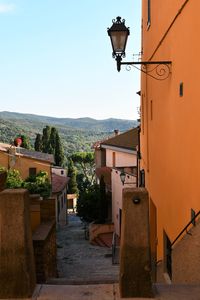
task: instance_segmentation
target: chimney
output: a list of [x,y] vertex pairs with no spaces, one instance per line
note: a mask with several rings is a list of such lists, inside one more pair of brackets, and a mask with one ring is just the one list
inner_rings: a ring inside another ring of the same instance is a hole
[[119,131],[120,130],[116,129],[114,131],[115,136],[119,135]]

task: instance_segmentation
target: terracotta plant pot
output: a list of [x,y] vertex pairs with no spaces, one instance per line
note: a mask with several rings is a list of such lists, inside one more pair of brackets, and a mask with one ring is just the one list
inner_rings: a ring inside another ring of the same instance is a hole
[[7,176],[7,172],[5,171],[0,171],[0,191],[4,190],[5,188]]

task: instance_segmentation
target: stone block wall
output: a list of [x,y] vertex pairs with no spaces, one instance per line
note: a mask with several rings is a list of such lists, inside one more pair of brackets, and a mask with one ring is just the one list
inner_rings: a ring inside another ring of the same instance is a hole
[[120,251],[120,281],[119,279],[120,294],[122,298],[149,298],[153,297],[153,294],[150,265],[151,265],[150,250],[149,225],[149,198],[147,190],[143,188],[124,188],[123,193],[122,221]]
[[55,219],[56,215],[55,204],[55,199],[53,198],[49,198],[47,199],[41,200],[40,203],[41,222],[49,221],[50,220]]
[[37,283],[42,283],[46,282],[47,279],[53,277],[57,277],[56,258],[56,224],[55,220],[54,220],[43,223],[42,222],[33,235],[33,242],[35,261],[36,267],[36,271]]
[[26,298],[31,297],[35,287],[35,268],[32,241],[32,237],[30,219],[30,203],[28,191],[23,189],[6,189],[0,193],[0,299],[17,298]]
[[190,234],[186,233],[180,241],[175,244],[172,250],[172,282],[180,284],[199,284],[200,280],[200,220],[198,220],[197,225],[191,228],[189,232]]

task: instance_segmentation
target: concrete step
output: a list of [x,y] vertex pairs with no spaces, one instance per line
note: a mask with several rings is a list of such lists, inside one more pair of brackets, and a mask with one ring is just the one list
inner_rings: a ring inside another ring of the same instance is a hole
[[112,284],[120,282],[118,276],[112,276],[108,277],[102,276],[95,276],[92,278],[74,278],[51,278],[47,280],[46,284],[53,285],[92,285],[97,284],[95,285],[102,284]]
[[[38,286],[33,299],[42,300],[78,300],[82,299],[87,300],[120,300],[122,299],[119,294],[119,288],[118,284],[108,284],[74,285],[68,285],[47,284]],[[148,299],[171,300],[200,300],[200,285],[178,285],[157,284],[155,287],[155,298],[148,298]],[[147,300],[147,298],[127,298],[130,300]]]
[[106,247],[111,248],[112,246],[112,233],[101,233],[103,234],[99,234],[91,243],[92,245],[96,245],[102,247]]
[[93,245],[99,246],[102,247],[107,247],[107,246],[102,239],[98,236],[99,237],[97,237],[90,243]]

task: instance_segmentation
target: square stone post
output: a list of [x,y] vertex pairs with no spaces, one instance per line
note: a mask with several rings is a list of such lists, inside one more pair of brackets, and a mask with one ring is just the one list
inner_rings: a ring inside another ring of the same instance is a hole
[[23,189],[11,189],[0,192],[0,299],[17,298],[27,298],[32,296],[36,284],[32,237],[30,219],[30,200],[28,191]]
[[141,188],[127,188],[123,190],[122,222],[121,235],[120,260],[120,293],[122,298],[141,297],[153,297],[150,264],[151,266],[150,255],[149,223],[149,202],[147,189]]

